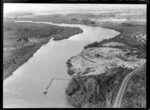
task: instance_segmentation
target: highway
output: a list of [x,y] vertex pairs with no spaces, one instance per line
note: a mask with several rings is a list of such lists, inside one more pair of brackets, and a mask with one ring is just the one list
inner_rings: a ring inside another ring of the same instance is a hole
[[128,74],[124,79],[119,90],[114,103],[113,108],[120,108],[122,99],[123,96],[128,83],[132,76],[136,74],[142,70],[142,68],[143,70],[146,65],[146,63],[144,64],[138,68]]

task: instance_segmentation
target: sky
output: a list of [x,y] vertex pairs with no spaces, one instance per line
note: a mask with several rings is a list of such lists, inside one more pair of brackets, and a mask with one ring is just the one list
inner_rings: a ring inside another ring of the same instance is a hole
[[78,12],[89,10],[100,10],[115,9],[119,9],[124,8],[128,9],[137,8],[145,8],[146,10],[146,5],[139,5],[131,4],[133,5],[125,4],[34,4],[36,3],[32,4],[26,3],[27,4],[19,3],[21,4],[17,3],[4,3],[4,7],[3,8],[4,14],[11,12],[29,12],[46,11],[57,11],[61,12],[66,11],[80,11]]

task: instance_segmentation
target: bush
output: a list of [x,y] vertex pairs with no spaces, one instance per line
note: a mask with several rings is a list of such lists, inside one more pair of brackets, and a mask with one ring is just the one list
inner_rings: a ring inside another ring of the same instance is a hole
[[[66,90],[67,98],[68,103],[69,103],[73,106],[77,107],[81,107],[86,104],[89,105],[93,105],[95,104],[105,106],[106,100],[106,94],[112,94],[111,97],[112,100],[114,96],[115,96],[123,79],[128,73],[132,71],[131,69],[124,68],[120,67],[116,67],[116,68],[110,70],[108,75],[107,71],[105,74],[86,76],[81,76],[73,77],[68,86]],[[114,83],[117,81],[119,83]],[[77,101],[79,102],[76,102]]]

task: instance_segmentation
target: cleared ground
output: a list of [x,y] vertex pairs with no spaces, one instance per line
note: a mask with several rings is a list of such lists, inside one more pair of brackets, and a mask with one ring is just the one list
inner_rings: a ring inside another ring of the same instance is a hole
[[[137,24],[132,24],[124,23],[117,26],[111,25],[108,27],[107,25],[107,28],[115,29],[121,32],[121,34],[113,38],[104,40],[100,42],[95,42],[86,46],[85,47],[83,51],[78,55],[74,56],[69,59],[67,63],[68,67],[68,74],[69,74],[73,77],[69,84],[67,88],[66,93],[68,97],[68,101],[72,106],[79,107],[98,107],[103,108],[112,107],[116,98],[118,91],[119,90],[123,80],[131,71],[133,71],[140,66],[145,63],[146,59],[146,40],[145,36],[146,32],[146,27],[145,25]],[[142,81],[140,81],[142,90],[142,93],[138,99],[137,100],[134,94],[132,99],[132,97],[130,94],[130,100],[132,101],[123,101],[124,105],[120,106],[123,107],[138,107],[142,108],[146,107],[146,101],[145,94],[146,96],[145,84],[144,82],[146,79]],[[136,88],[136,90],[130,91],[133,95],[134,93],[139,94],[135,91],[140,91],[141,89],[140,88]],[[123,99],[123,100],[127,100],[128,95],[125,95]],[[143,78],[144,76],[145,78],[145,74],[141,74]],[[139,102],[140,100],[141,98],[143,102]],[[135,104],[130,104],[130,102],[134,103]],[[134,36],[137,35],[136,37]]]

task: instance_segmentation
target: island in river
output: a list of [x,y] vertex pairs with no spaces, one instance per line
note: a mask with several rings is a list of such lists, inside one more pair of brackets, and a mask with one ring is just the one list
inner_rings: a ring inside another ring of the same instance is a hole
[[4,18],[4,35],[3,40],[4,38],[3,47],[3,79],[5,79],[9,76],[21,65],[25,62],[28,61],[29,58],[32,57],[35,52],[43,45],[49,42],[49,41],[53,36],[53,40],[60,40],[68,38],[76,34],[82,33],[83,31],[82,29],[74,27],[64,27],[56,26],[48,24],[41,24],[31,23],[15,22],[15,19],[11,18]]

